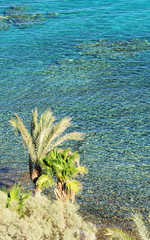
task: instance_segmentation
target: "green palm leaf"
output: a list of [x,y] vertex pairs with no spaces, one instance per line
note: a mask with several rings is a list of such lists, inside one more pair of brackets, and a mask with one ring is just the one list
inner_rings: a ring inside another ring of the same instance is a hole
[[79,181],[75,180],[71,180],[67,182],[66,185],[67,190],[71,192],[72,191],[74,191],[75,194],[78,194],[80,191],[82,187],[81,183]]
[[51,187],[54,185],[54,182],[50,174],[42,174],[38,179],[37,184],[40,188]]
[[77,169],[77,173],[83,175],[83,174],[87,174],[88,171],[87,170],[84,166],[78,166]]
[[21,189],[19,185],[15,184],[9,192],[8,194],[7,203],[7,207],[8,207],[14,202],[12,201],[16,201],[18,206],[18,208],[17,206],[18,210],[21,210],[23,204],[26,199],[28,199],[31,194],[30,192],[25,193],[21,193]]
[[107,232],[106,235],[111,237],[109,239],[113,240],[111,239],[122,240],[137,240],[133,237],[132,237],[128,234],[117,228],[107,228]]
[[149,240],[150,238],[150,231],[149,233],[148,229],[145,224],[143,220],[143,218],[141,214],[135,213],[133,216],[133,220],[136,225],[137,229],[142,240]]
[[10,191],[9,194],[10,201],[17,200],[19,201],[20,195],[20,190],[19,186],[15,184]]

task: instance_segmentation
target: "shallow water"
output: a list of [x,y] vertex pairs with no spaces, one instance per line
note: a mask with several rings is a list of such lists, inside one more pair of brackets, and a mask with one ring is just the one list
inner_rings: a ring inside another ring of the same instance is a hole
[[[40,113],[50,107],[58,120],[65,116],[72,117],[73,127],[69,130],[77,130],[86,133],[86,139],[82,144],[76,143],[74,147],[81,153],[81,162],[88,167],[88,175],[82,178],[83,186],[82,195],[78,197],[78,201],[87,212],[91,212],[98,218],[111,218],[128,215],[133,208],[145,212],[149,211],[150,181],[150,153],[149,144],[150,122],[149,114],[150,110],[149,104],[150,100],[150,37],[149,33],[150,19],[150,2],[145,0],[127,1],[92,1],[88,0],[84,1],[29,1],[11,1],[11,6],[8,0],[0,2],[0,28],[1,32],[0,45],[0,81],[1,87],[0,100],[0,183],[4,183],[4,179],[15,179],[24,172],[28,170],[28,154],[21,143],[21,138],[15,136],[8,122],[16,112],[24,121],[26,126],[30,126],[31,110],[37,107]],[[16,13],[8,17],[8,8],[17,4],[22,7]]]

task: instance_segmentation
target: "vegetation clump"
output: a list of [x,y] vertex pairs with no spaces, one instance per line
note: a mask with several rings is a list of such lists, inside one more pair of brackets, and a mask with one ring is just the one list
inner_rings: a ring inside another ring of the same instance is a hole
[[[2,191],[0,190],[0,234],[0,240],[19,240],[36,240],[81,240],[95,240],[100,238],[96,238],[97,228],[91,223],[86,221],[80,216],[78,211],[80,207],[76,204],[73,204],[68,201],[57,200],[53,201],[49,200],[47,196],[37,196],[39,197],[32,196],[28,193],[21,193],[21,189],[18,185],[14,185],[9,192]],[[103,232],[110,240],[134,240],[138,239],[145,240],[150,240],[150,232],[148,226],[148,221],[150,224],[150,218],[148,218],[147,224],[143,219],[142,214],[136,213],[132,216],[137,232],[135,236],[128,233],[116,227],[114,228],[107,228],[107,233]]]
[[31,194],[30,192],[24,193],[19,185],[15,184],[9,191],[4,191],[6,190],[1,191],[0,198],[0,205],[5,208],[9,208],[13,210],[16,210],[22,217],[24,214],[23,210],[23,206],[26,199],[27,200]]
[[94,225],[90,223],[84,221],[82,217],[78,215],[78,206],[74,205],[69,202],[56,201],[52,202],[45,196],[35,197],[31,196],[26,200],[24,201],[24,205],[22,206],[22,210],[24,213],[24,215],[20,215],[18,211],[13,208],[7,208],[6,203],[7,196],[4,192],[0,191],[0,226],[0,240],[25,240],[23,239],[32,240],[74,240],[94,240],[96,239],[95,235],[96,229]]

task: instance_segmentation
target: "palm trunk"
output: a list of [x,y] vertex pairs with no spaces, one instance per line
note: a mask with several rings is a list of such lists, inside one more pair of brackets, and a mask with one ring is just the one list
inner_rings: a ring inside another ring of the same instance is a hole
[[29,157],[29,169],[30,177],[33,182],[35,186],[34,191],[35,189],[35,196],[40,196],[41,194],[41,190],[38,186],[37,183],[38,179],[42,174],[42,170],[40,166],[39,164],[38,166],[37,162],[34,167],[34,162],[32,160],[30,155]]
[[30,155],[29,156],[29,172],[31,180],[32,180],[33,166],[33,162]]
[[35,195],[36,197],[41,196],[41,192],[42,192],[41,188],[39,188],[35,183]]
[[55,195],[57,200],[61,200],[60,199],[65,202],[66,201],[72,200],[71,201],[73,204],[75,201],[75,195],[74,191],[67,191],[65,187],[66,183],[65,182],[57,181],[57,185],[54,191]]

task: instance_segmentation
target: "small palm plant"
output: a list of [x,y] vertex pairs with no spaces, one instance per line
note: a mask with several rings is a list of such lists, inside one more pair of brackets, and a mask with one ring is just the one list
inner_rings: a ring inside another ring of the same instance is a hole
[[85,167],[80,165],[80,161],[79,154],[76,152],[72,153],[68,147],[66,150],[55,149],[49,153],[46,157],[42,159],[42,165],[44,169],[43,172],[45,173],[39,177],[37,184],[41,187],[47,187],[53,185],[54,183],[53,177],[55,177],[56,181],[57,181],[56,186],[54,191],[57,199],[62,199],[60,200],[66,201],[70,199],[71,199],[73,203],[75,199],[75,194],[77,194],[81,189],[81,184],[78,180],[74,179],[80,174],[88,173]]
[[35,184],[35,194],[40,196],[41,190],[37,185],[36,183],[38,179],[42,174],[41,161],[41,159],[53,149],[57,146],[64,142],[68,140],[83,140],[83,138],[84,134],[79,132],[73,132],[65,134],[63,134],[67,128],[71,125],[71,118],[67,117],[64,118],[59,122],[55,124],[55,118],[52,113],[50,109],[41,114],[40,120],[38,122],[38,113],[36,108],[35,111],[32,111],[32,116],[30,132],[27,129],[24,125],[22,121],[16,113],[15,115],[15,119],[10,120],[10,123],[17,131],[22,137],[27,148],[29,152],[29,168],[30,176],[33,181]]
[[[139,213],[135,213],[132,218],[135,224],[137,230],[139,234],[141,240],[150,240],[150,232],[148,228],[143,220],[143,218],[141,214]],[[137,239],[133,236],[132,236],[118,228],[108,228],[107,231],[106,235],[108,235],[110,240],[116,239],[117,240],[135,240]]]
[[6,195],[6,207],[8,208],[12,208],[14,210],[18,211],[21,216],[25,215],[24,214],[23,209],[24,201],[28,199],[31,194],[30,192],[24,193],[23,193],[21,188],[18,184],[14,184],[13,186],[8,192],[4,191]]
[[[141,214],[140,213],[137,213],[133,214],[133,220],[136,226],[136,228],[138,231],[139,235],[142,240],[150,240],[150,224],[148,229],[148,227],[147,227],[145,223]],[[150,222],[150,219],[147,220]]]

